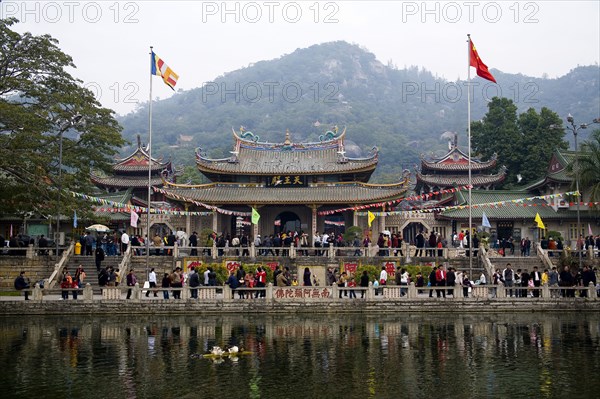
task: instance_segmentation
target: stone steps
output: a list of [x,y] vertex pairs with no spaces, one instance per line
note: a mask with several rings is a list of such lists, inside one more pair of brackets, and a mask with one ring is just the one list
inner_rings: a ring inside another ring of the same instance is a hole
[[493,257],[489,258],[492,263],[496,269],[501,270],[505,268],[507,263],[511,263],[512,270],[522,269],[523,270],[532,271],[534,266],[537,266],[540,271],[542,271],[546,268],[540,259],[535,256],[525,257],[508,256],[504,257]]
[[11,256],[0,256],[0,287],[7,287],[12,288],[14,285],[14,281],[21,271],[26,271],[26,276],[30,279],[31,285],[50,276],[54,269],[56,262],[55,258],[51,256],[44,256],[31,258]]

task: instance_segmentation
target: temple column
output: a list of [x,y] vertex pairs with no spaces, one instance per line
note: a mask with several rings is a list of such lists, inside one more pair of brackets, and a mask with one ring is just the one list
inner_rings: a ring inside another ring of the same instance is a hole
[[213,211],[212,218],[212,228],[213,232],[218,232],[218,213],[215,211]]
[[[379,218],[379,233],[380,233],[385,230],[386,230],[385,216],[382,214]],[[382,208],[382,212],[385,212],[385,204]]]
[[[357,212],[355,209],[353,212],[353,226],[358,226],[358,217]],[[353,207],[357,208],[357,205],[353,205]]]
[[318,205],[314,204],[309,205],[309,206],[311,210],[311,235],[309,239],[309,243],[310,241],[313,247],[314,245],[313,239],[316,233],[317,229],[317,213]]
[[191,219],[189,213],[189,204],[186,203],[184,208],[186,212],[186,232],[188,235],[188,237],[191,236]]

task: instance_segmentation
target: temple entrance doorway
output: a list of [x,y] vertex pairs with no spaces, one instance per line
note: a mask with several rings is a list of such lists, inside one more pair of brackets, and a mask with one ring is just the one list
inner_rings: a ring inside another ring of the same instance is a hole
[[170,226],[164,223],[156,223],[151,226],[151,231],[150,238],[152,238],[156,235],[158,234],[161,238],[163,238],[169,235],[171,231],[175,230]]
[[345,219],[343,215],[329,215],[325,217],[324,224],[324,231],[331,235],[335,237],[339,234],[344,234],[345,230]]
[[497,235],[499,240],[501,241],[504,239],[508,240],[509,238],[513,237],[513,231],[514,223],[511,221],[501,221],[497,223]]
[[245,234],[246,235],[250,235],[251,225],[252,225],[249,217],[244,217],[238,216],[231,218],[230,231],[232,232],[231,237],[236,236],[240,237]]
[[274,231],[276,235],[282,232],[294,231],[300,232],[301,228],[301,222],[299,217],[293,212],[286,211],[277,215],[274,222]]
[[402,231],[404,242],[407,242],[412,245],[415,245],[415,239],[419,232],[422,232],[426,241],[428,237],[425,234],[427,230],[427,226],[419,222],[412,222],[405,226]]

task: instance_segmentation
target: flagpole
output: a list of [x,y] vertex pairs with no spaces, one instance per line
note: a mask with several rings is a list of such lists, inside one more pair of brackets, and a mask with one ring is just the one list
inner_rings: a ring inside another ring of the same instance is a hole
[[[149,88],[149,127],[148,150],[148,154],[149,158],[148,163],[148,176],[147,199],[147,224],[146,235],[147,233],[146,242],[146,278],[149,278],[149,242],[151,238],[150,229],[150,218],[151,196],[151,174],[152,146],[152,67],[151,65]],[[151,54],[150,52],[152,63],[154,60],[152,56],[153,52],[153,46],[150,46]]]
[[468,223],[469,227],[469,274],[471,278],[473,278],[472,257],[473,252],[472,250],[473,234],[471,226],[472,226],[472,209],[471,204],[472,200],[471,196],[472,186],[471,154],[471,100],[470,96],[471,80],[470,76],[471,56],[471,47],[472,49],[470,34],[467,34],[468,38],[468,73],[467,96],[468,107],[467,111],[468,125],[468,195],[469,215],[469,219]]

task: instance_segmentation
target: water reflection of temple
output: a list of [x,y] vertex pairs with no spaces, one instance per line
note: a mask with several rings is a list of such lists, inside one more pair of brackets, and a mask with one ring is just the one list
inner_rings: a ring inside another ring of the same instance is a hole
[[[243,390],[251,386],[264,397],[278,380],[273,373],[289,380],[301,375],[306,380],[305,397],[316,396],[320,384],[351,376],[358,378],[362,384],[355,386],[355,397],[378,396],[384,396],[396,389],[435,377],[449,384],[456,384],[481,397],[504,388],[498,379],[507,364],[525,367],[530,388],[553,397],[563,383],[557,369],[566,370],[576,366],[585,368],[580,377],[569,375],[569,381],[584,377],[597,363],[595,356],[600,340],[600,320],[598,315],[575,314],[567,315],[537,313],[502,315],[409,315],[400,317],[393,315],[321,315],[303,316],[283,314],[269,316],[259,315],[185,317],[154,316],[136,319],[79,317],[75,319],[4,319],[0,324],[0,361],[9,367],[0,378],[0,383],[14,375],[13,368],[19,371],[22,380],[49,380],[45,393],[51,396],[65,396],[63,380],[76,377],[83,389],[97,388],[103,394],[105,388],[96,387],[94,378],[110,378],[118,387],[121,396],[169,395],[168,379],[175,375],[193,375],[206,398],[217,395],[224,384],[233,379]],[[234,362],[226,358],[219,364],[190,355],[205,352],[214,345],[224,346],[229,344],[240,345],[254,354]],[[78,386],[72,386],[71,396],[78,397]]]

